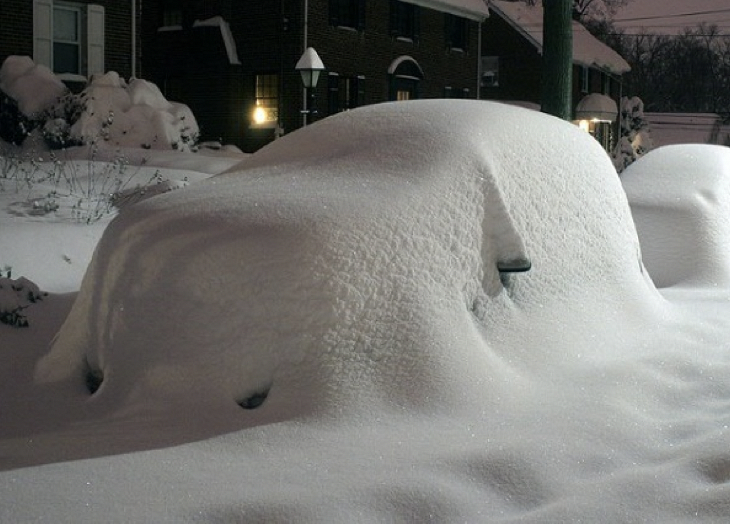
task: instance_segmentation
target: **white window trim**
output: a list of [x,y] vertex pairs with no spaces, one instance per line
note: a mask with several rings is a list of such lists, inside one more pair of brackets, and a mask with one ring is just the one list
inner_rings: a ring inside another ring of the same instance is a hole
[[[61,79],[74,80],[83,80],[96,74],[103,74],[105,70],[105,12],[103,6],[95,4],[75,4],[70,2],[62,5],[77,6],[85,13],[86,25],[82,28],[85,32],[81,39],[82,44],[82,55],[85,51],[86,62],[81,64],[81,75],[69,74],[60,75]],[[53,18],[54,0],[33,0],[33,59],[36,64],[43,65],[53,70]]]
[[589,67],[585,66],[581,66],[581,93],[588,93],[590,87],[589,80]]

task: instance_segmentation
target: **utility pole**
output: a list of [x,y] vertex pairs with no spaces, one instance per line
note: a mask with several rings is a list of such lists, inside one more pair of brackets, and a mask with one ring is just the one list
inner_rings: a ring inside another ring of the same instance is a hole
[[543,0],[543,51],[542,76],[541,111],[569,121],[572,117],[572,53],[573,45],[572,16],[573,0]]

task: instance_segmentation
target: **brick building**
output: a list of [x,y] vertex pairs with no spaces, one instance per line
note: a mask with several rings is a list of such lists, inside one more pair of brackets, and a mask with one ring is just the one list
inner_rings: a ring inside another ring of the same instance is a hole
[[139,63],[139,51],[140,37],[136,29],[139,23],[141,0],[1,0],[0,5],[0,19],[2,23],[0,34],[0,64],[10,55],[22,55],[32,57],[36,63],[48,66],[71,86],[85,84],[88,76],[113,70],[125,78],[136,74]]
[[300,76],[294,67],[307,47],[314,48],[326,67],[314,92],[316,114],[309,118],[319,118],[362,105],[392,100],[414,98],[459,97],[479,98],[480,25],[488,13],[486,0],[249,0],[244,7],[232,0],[145,0],[142,25],[144,77],[155,82],[169,99],[183,101],[191,107],[200,125],[202,138],[237,144],[246,151],[253,151],[272,140],[278,134],[291,132],[305,124],[303,109],[310,109]]
[[[539,108],[541,92],[542,40],[543,24],[541,6],[531,7],[522,2],[514,2],[503,0],[491,0],[490,5],[490,17],[483,23],[481,98],[509,101]],[[622,75],[630,70],[629,64],[617,53],[591,35],[585,27],[573,21],[573,44],[572,97],[575,121],[596,137],[606,149],[610,149],[615,139],[617,127],[616,116],[622,94]]]

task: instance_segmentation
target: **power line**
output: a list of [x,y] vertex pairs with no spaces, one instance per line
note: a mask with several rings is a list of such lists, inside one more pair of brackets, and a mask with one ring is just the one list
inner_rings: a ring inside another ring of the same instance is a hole
[[640,21],[661,19],[685,17],[690,16],[697,16],[711,14],[730,13],[730,8],[726,9],[722,9],[703,11],[699,11],[688,13],[679,13],[667,15],[649,16],[645,17],[623,18],[614,18],[612,22],[625,22]]

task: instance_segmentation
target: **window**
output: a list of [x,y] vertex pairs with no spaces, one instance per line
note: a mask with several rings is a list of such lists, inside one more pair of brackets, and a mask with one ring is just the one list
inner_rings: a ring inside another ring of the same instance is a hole
[[467,19],[449,14],[445,14],[445,34],[446,46],[451,49],[466,50],[468,46],[468,23]]
[[255,105],[252,117],[252,123],[253,127],[261,127],[266,128],[271,127],[275,127],[278,121],[279,89],[279,77],[275,74],[261,74],[255,76]]
[[359,30],[364,30],[365,26],[365,0],[329,0],[329,12],[330,24],[334,26],[351,28]]
[[602,93],[610,96],[611,90],[611,79],[609,75],[604,73],[603,78],[603,89]]
[[81,33],[80,29],[81,17],[81,11],[79,7],[62,6],[54,6],[53,13],[53,71],[60,73],[64,73],[81,74]]
[[177,8],[168,8],[163,9],[162,18],[162,27],[182,27],[183,23],[183,14],[181,9]]
[[343,77],[335,73],[330,73],[328,77],[328,111],[330,115],[361,106],[364,102],[364,92],[363,88],[364,80],[364,76]]
[[482,58],[482,73],[481,87],[499,87],[499,56],[486,56]]
[[419,98],[419,79],[396,76],[392,80],[392,85],[391,100],[404,101]]
[[467,88],[459,89],[455,89],[449,86],[444,88],[444,98],[457,99],[469,99],[470,90]]
[[88,5],[52,0],[34,0],[33,11],[34,62],[45,65],[56,73],[73,79],[80,76],[87,76],[104,72],[104,7],[93,4]]
[[585,66],[581,66],[581,93],[588,93],[590,85],[589,80],[590,82],[590,72],[589,68]]
[[416,41],[419,35],[419,7],[415,5],[398,0],[391,0],[390,5],[390,30],[392,35],[398,38]]

